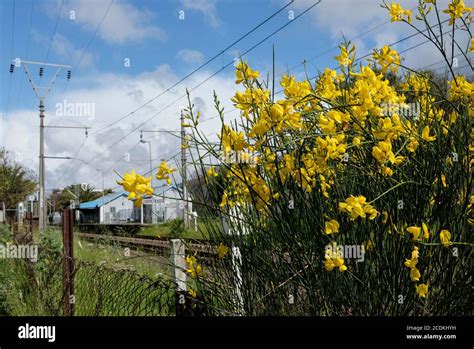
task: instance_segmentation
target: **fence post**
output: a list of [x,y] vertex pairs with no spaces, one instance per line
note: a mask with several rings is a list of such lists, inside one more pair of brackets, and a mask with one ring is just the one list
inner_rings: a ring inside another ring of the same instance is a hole
[[186,275],[185,246],[184,242],[180,239],[171,239],[170,242],[171,274],[175,285],[175,298],[176,316],[184,316],[187,308],[186,303],[188,299],[186,289]]
[[[243,282],[242,277],[242,258],[240,248],[237,246],[231,246],[231,262],[232,270],[235,295],[234,308],[236,315],[245,315],[244,306],[244,301],[242,291],[242,286]],[[224,230],[224,234],[231,236],[240,234],[241,233],[234,228],[238,226],[244,235],[248,233],[247,227],[243,226],[238,220],[243,216],[238,206],[234,206],[230,211],[230,215],[226,217],[222,217],[223,226]]]
[[64,294],[64,312],[65,316],[74,316],[74,305],[75,301],[74,292],[74,275],[73,234],[73,210],[66,208],[63,213],[63,245],[64,249],[63,270],[63,285],[65,293]]

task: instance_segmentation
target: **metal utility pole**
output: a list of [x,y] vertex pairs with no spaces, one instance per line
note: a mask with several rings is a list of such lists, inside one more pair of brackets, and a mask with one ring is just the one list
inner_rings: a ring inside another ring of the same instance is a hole
[[[47,209],[45,193],[45,186],[44,143],[44,101],[51,90],[62,68],[67,68],[68,70],[67,78],[69,80],[71,76],[71,72],[70,70],[71,66],[29,61],[24,61],[16,58],[10,66],[10,72],[13,73],[14,67],[22,65],[34,92],[39,101],[40,132],[39,157],[39,230],[43,231],[47,224]],[[39,66],[39,76],[42,77],[44,73],[44,67],[49,67],[56,68],[56,71],[48,86],[37,86],[30,73],[29,65],[34,66]]]
[[[152,176],[152,180],[151,184],[153,188],[153,172],[152,161],[151,146],[151,141],[143,141],[142,134],[146,132],[149,133],[166,133],[172,135],[176,137],[180,137],[179,135],[181,131],[160,130],[141,130],[140,133],[140,142],[145,143],[146,143],[150,142],[150,169],[150,173]],[[156,214],[152,214],[152,223],[155,224],[157,223],[157,219]],[[155,208],[154,198],[152,201],[152,211],[155,212],[154,206]]]
[[[143,140],[142,131],[140,134],[140,143],[148,143],[149,149],[149,167],[151,179],[151,187],[154,188],[153,185],[154,181],[153,180],[153,173],[152,158],[151,141],[147,141]],[[151,222],[152,224],[156,224],[155,204],[155,200],[152,194],[151,201]]]
[[186,184],[187,178],[186,150],[187,145],[186,140],[186,131],[184,125],[184,121],[185,121],[183,112],[181,110],[181,151],[182,173],[182,187],[184,204],[183,213],[183,217],[185,228],[189,228],[189,216],[188,207],[189,209],[187,190]]
[[39,153],[39,230],[43,231],[47,224],[47,209],[45,193],[45,182],[44,159],[44,98],[40,98],[39,111],[40,122]]
[[105,192],[104,177],[104,173],[102,170],[98,169],[95,170],[101,172],[102,180],[102,198],[101,200],[102,202],[100,211],[102,212],[100,220],[102,220],[102,223],[105,224],[105,209],[104,205],[105,199],[104,201]]

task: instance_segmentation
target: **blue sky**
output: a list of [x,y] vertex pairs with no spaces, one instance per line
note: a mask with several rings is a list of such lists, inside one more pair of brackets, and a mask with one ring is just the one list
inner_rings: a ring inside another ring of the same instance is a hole
[[[100,130],[157,95],[289,2],[281,0],[116,0],[111,5],[109,0],[4,0],[0,2],[1,25],[0,68],[0,103],[1,120],[0,145],[9,149],[16,159],[36,169],[38,136],[37,101],[20,67],[10,76],[7,69],[13,57],[44,62],[49,47],[48,62],[72,65],[73,77],[68,84],[63,73],[46,102],[46,125],[91,126],[92,132]],[[146,120],[181,96],[186,87],[191,88],[274,31],[316,2],[311,0],[297,0],[277,16],[171,91],[128,118],[85,140],[82,130],[48,130],[46,136],[46,153],[51,156],[74,156],[85,161],[93,159],[87,166],[79,160],[73,162],[47,160],[47,187],[63,186],[75,182],[97,184],[97,169],[107,170],[107,183],[113,186],[114,174],[110,167],[123,172],[134,164],[117,162],[125,152],[141,163],[148,157],[147,147],[137,144],[140,129],[175,129],[179,126],[178,115],[184,101],[176,103],[152,120]],[[300,62],[310,60],[307,66],[310,76],[327,67],[335,67],[333,50],[315,60],[310,59],[337,46],[343,35],[350,39],[378,26],[355,40],[360,56],[368,53],[370,49],[394,42],[413,32],[400,23],[390,24],[387,12],[375,0],[323,0],[320,4],[244,57],[250,64],[265,76],[272,66],[272,48],[275,48],[277,74],[296,66],[292,73],[302,78],[304,70]],[[230,67],[194,91],[192,96],[207,118],[213,116],[211,91],[216,90],[228,110],[233,109],[229,100],[236,88],[233,82],[234,70]],[[64,101],[94,104],[95,114],[93,118],[58,116],[56,106]],[[428,44],[405,53],[406,62],[415,68],[430,64],[441,59]],[[176,147],[176,141],[169,137],[149,136],[153,146],[153,157],[168,156]],[[421,42],[423,38],[415,37],[395,47],[402,50]],[[211,133],[218,131],[218,124],[210,121],[205,127]],[[408,8],[415,6],[416,2],[407,0],[400,2]],[[48,70],[41,82],[48,81],[53,71]],[[447,1],[438,1],[443,9]],[[32,70],[34,77],[38,80],[37,70]],[[129,68],[124,64],[127,59],[131,62]],[[180,19],[180,11],[184,11],[184,19]],[[146,121],[142,128],[133,129]]]

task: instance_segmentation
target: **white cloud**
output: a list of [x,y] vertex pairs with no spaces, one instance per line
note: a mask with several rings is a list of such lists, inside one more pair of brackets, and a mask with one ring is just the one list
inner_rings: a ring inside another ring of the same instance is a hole
[[183,49],[184,50],[180,50],[177,54],[178,59],[179,58],[186,63],[191,64],[199,64],[203,62],[204,58],[204,57],[203,53],[197,50]]
[[210,26],[214,28],[218,27],[222,23],[218,17],[216,8],[215,4],[217,0],[181,0],[181,4],[184,10],[192,10],[200,12],[204,15],[208,22]]
[[[328,36],[333,41],[331,47],[343,41],[343,36],[347,39],[351,39],[356,44],[358,57],[366,55],[374,48],[380,48],[386,45],[394,43],[415,33],[415,30],[406,24],[398,22],[391,23],[388,11],[381,7],[382,0],[333,0],[329,1],[323,1],[310,12],[314,25],[318,32]],[[421,67],[440,60],[441,56],[431,43],[414,48],[401,55],[406,58],[405,63],[413,67]],[[426,39],[421,35],[417,35],[392,47],[398,51],[402,51]],[[413,10],[413,24],[423,30],[425,29],[423,23],[415,19],[417,2],[405,0],[396,1],[405,8]],[[297,10],[302,11],[313,4],[314,0],[296,0],[291,7]],[[439,12],[446,8],[450,0],[437,0]],[[437,24],[436,16],[431,12],[429,22],[433,25]],[[441,22],[446,18],[446,14],[441,13]],[[389,5],[391,1],[386,1]]]
[[[164,30],[151,23],[153,16],[148,10],[138,8],[129,3],[124,0],[115,0],[100,28],[98,34],[105,41],[116,44],[123,44],[129,42],[134,42],[141,41],[145,39],[154,39],[163,41],[166,37]],[[75,22],[81,25],[83,29],[93,32],[102,19],[110,3],[109,1],[72,0],[69,8],[76,12],[76,17]],[[69,16],[69,12],[65,15]]]
[[64,36],[56,32],[52,42],[51,49],[57,54],[65,58],[68,62],[72,62],[76,63],[82,58],[80,66],[82,68],[90,67],[93,63],[93,55],[89,52],[85,52],[81,49],[76,49],[72,43]]
[[[47,188],[60,187],[74,183],[88,183],[101,188],[101,175],[96,169],[104,170],[112,167],[105,175],[105,187],[116,187],[117,176],[112,170],[122,173],[135,168],[143,173],[149,170],[148,144],[139,144],[139,129],[155,130],[159,129],[180,130],[180,108],[187,105],[186,97],[176,102],[177,98],[185,95],[185,87],[191,89],[210,75],[212,71],[202,71],[194,75],[183,84],[158,98],[146,107],[136,112],[133,117],[126,118],[97,135],[91,135],[113,122],[162,92],[179,79],[168,66],[162,65],[151,71],[142,73],[136,76],[129,76],[114,74],[92,74],[76,78],[75,86],[85,86],[73,89],[71,85],[65,94],[53,95],[47,102],[45,123],[51,125],[86,125],[92,127],[88,137],[77,157],[86,161],[93,159],[88,166],[77,160],[59,184],[58,180],[70,165],[70,160],[46,160]],[[11,111],[5,121],[5,147],[14,153],[20,154],[18,159],[36,172],[38,165],[38,128],[34,126],[39,124],[36,107]],[[192,101],[202,114],[201,120],[217,115],[213,102],[213,90],[215,89],[226,111],[234,108],[229,100],[237,88],[230,73],[228,77],[216,76],[191,93]],[[45,153],[50,156],[73,156],[85,137],[84,131],[79,129],[45,129]],[[171,135],[147,133],[143,137],[150,137],[152,144],[153,165],[157,166],[161,158],[167,158],[180,152],[179,139]],[[63,103],[64,99],[70,103],[93,103],[95,108],[95,117],[83,116],[55,116],[56,103]],[[219,130],[219,118],[200,124],[204,134],[213,134],[214,141]],[[130,162],[123,161],[125,152],[130,154]],[[159,114],[141,127],[138,126],[159,112]],[[228,113],[227,117],[235,117],[238,113]],[[135,132],[125,137],[134,128],[139,128]],[[124,141],[115,143],[124,136]],[[168,106],[173,105],[163,111]]]

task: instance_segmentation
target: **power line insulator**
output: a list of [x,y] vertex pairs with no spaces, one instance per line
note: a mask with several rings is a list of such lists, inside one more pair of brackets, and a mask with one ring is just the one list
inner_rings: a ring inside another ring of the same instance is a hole
[[10,64],[10,70],[9,70],[11,74],[14,72],[14,64]]
[[67,75],[67,79],[70,80],[71,78],[71,73],[72,75],[71,70],[68,70]]
[[39,76],[42,77],[44,72],[44,68],[42,67],[40,67],[39,70]]

